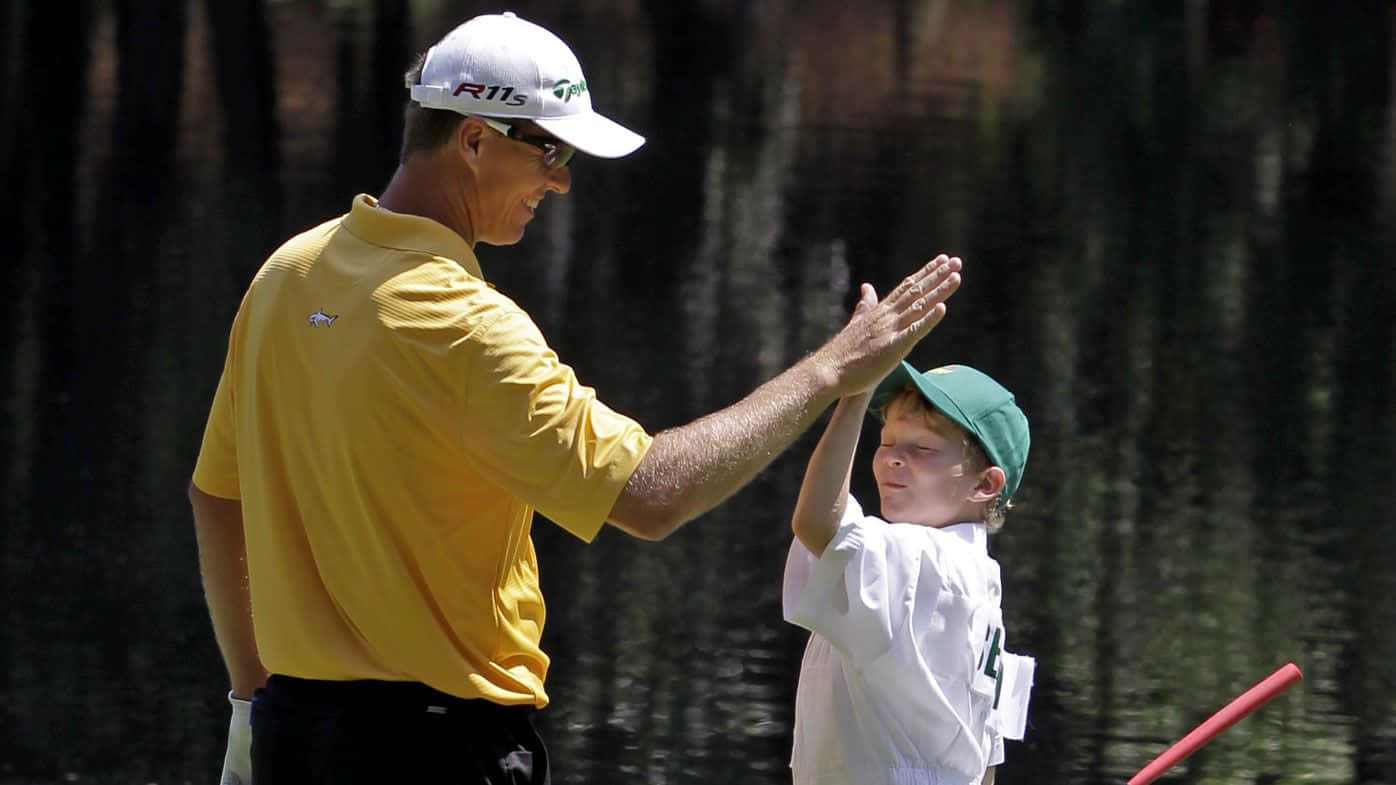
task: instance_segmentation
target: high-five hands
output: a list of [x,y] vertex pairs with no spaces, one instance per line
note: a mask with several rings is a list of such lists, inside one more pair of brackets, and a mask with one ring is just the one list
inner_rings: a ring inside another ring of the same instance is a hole
[[962,261],[958,258],[941,254],[906,278],[879,302],[872,285],[865,283],[860,286],[860,297],[849,323],[823,348],[831,354],[828,359],[837,378],[837,386],[841,395],[850,395],[872,389],[907,355],[912,348],[942,320],[946,312],[945,302],[960,285]]
[[834,400],[872,389],[891,372],[916,343],[937,325],[945,313],[944,301],[959,287],[961,260],[942,254],[901,282],[880,302],[872,286],[862,284],[859,301],[848,324],[816,350],[736,403],[687,424],[660,432],[616,501],[607,520],[629,534],[659,540],[736,492],[800,435]]

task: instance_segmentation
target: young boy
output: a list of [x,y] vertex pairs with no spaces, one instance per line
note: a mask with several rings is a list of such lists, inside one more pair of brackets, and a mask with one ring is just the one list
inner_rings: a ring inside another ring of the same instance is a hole
[[[919,372],[905,362],[874,391],[841,399],[809,462],[791,525],[795,534],[786,565],[783,590],[784,618],[812,632],[803,658],[797,691],[792,766],[795,785],[964,785],[993,782],[993,767],[1003,760],[1003,738],[1022,739],[1034,660],[1005,652],[999,565],[987,553],[987,534],[1000,528],[1009,500],[1021,481],[1029,445],[1028,423],[1012,394],[987,375],[959,364]],[[849,492],[849,477],[862,419],[874,399],[884,423],[872,466],[880,497],[882,518],[866,515]]]

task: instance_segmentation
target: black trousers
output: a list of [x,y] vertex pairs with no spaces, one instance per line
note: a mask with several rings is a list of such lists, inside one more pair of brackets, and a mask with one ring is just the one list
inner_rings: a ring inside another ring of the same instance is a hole
[[473,785],[550,785],[547,752],[532,722],[533,707],[504,706],[483,700],[467,700],[445,694],[419,683],[368,681],[314,681],[274,674],[253,697],[251,758],[255,785],[387,785],[395,783],[457,783]]

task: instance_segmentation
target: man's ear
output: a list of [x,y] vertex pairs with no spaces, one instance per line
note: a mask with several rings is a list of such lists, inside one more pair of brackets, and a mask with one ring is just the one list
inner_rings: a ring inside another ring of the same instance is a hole
[[990,501],[998,497],[1006,482],[1005,472],[999,466],[991,466],[981,472],[975,485],[971,490],[968,500],[977,503]]
[[472,170],[477,166],[481,143],[487,128],[483,122],[473,117],[464,117],[457,127],[455,139],[457,151]]

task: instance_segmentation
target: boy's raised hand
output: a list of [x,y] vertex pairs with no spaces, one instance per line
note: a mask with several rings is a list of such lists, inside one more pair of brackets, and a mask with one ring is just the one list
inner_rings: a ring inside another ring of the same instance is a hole
[[879,302],[871,284],[862,284],[859,299],[849,323],[824,347],[829,352],[840,395],[849,395],[873,389],[899,363],[914,346],[940,322],[946,312],[945,300],[953,294],[960,284],[961,259],[941,254],[905,279]]

